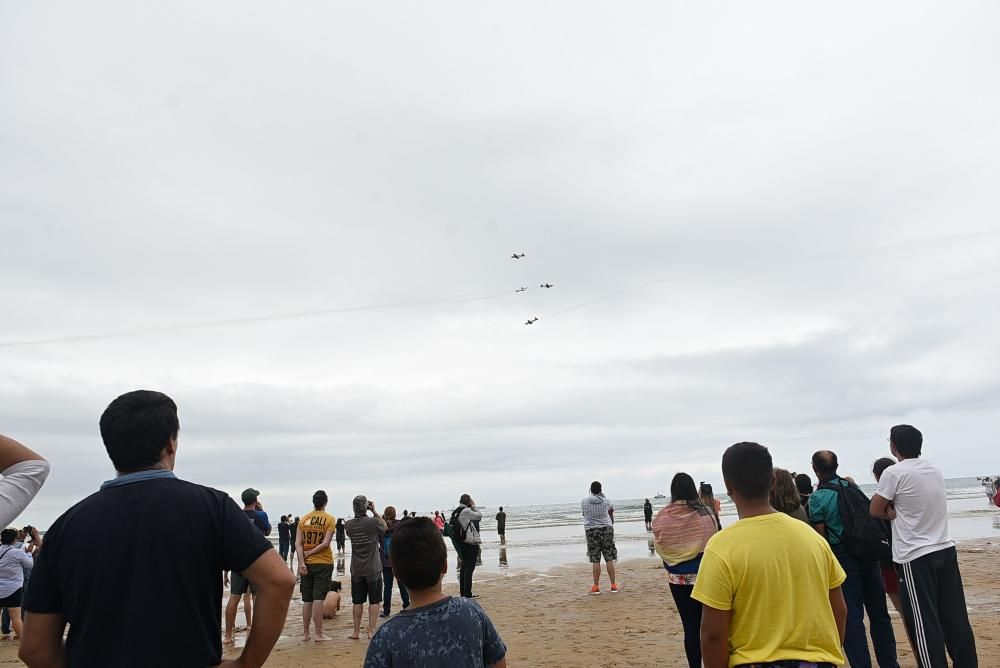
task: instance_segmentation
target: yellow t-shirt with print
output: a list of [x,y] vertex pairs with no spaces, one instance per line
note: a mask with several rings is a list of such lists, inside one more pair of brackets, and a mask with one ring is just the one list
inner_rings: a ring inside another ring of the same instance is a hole
[[712,537],[708,542],[691,597],[712,608],[731,611],[729,635],[729,666],[789,660],[843,665],[846,661],[841,648],[837,626],[829,600],[829,591],[844,583],[846,575],[824,538],[808,525],[783,513],[775,513],[741,520]]
[[[313,511],[302,517],[298,525],[298,532],[302,535],[303,553],[307,552],[323,543],[327,533],[335,530],[335,518],[324,511]],[[304,559],[306,564],[333,564],[332,548],[328,547]]]

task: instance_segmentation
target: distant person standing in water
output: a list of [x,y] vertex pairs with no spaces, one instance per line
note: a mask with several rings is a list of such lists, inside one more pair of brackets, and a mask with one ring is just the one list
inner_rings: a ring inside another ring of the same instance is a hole
[[721,531],[722,527],[720,518],[721,512],[721,501],[714,496],[713,488],[711,484],[701,481],[699,489],[699,498],[702,504],[711,510],[716,523],[717,529]]
[[643,508],[645,524],[646,531],[652,531],[652,525],[651,525],[653,514],[653,508],[650,500],[646,497],[644,504],[644,508]]
[[956,668],[977,667],[978,661],[975,639],[969,620],[955,544],[949,536],[946,490],[942,472],[922,457],[922,433],[912,425],[896,425],[890,431],[890,450],[899,462],[884,470],[871,501],[870,513],[876,518],[892,520],[892,560],[900,566],[901,597],[905,612],[904,619],[917,649],[920,668],[934,668],[947,665],[946,650]]
[[282,515],[278,524],[279,540],[279,553],[282,558],[282,560],[287,562],[290,548],[290,530],[291,526],[287,515]]
[[502,505],[495,517],[497,524],[497,531],[501,545],[506,545],[505,530],[507,514],[504,511]]
[[592,565],[593,579],[594,583],[589,593],[594,595],[601,594],[599,585],[601,569],[601,559],[604,558],[610,582],[610,593],[618,593],[619,589],[616,583],[615,563],[617,559],[617,550],[614,539],[613,517],[614,507],[605,496],[600,481],[594,481],[591,485],[589,495],[582,500],[581,505],[587,542],[588,558]]
[[335,536],[338,553],[343,554],[345,551],[346,541],[345,522],[343,518],[338,518],[336,524],[336,536]]

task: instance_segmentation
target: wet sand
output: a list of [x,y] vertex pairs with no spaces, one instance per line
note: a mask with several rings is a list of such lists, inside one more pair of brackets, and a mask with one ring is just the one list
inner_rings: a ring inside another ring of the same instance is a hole
[[[588,595],[590,565],[582,564],[554,569],[546,572],[499,575],[485,574],[475,588],[479,601],[492,618],[509,648],[508,661],[511,665],[534,666],[685,666],[681,628],[667,585],[666,576],[656,559],[635,559],[619,564],[621,594]],[[996,566],[1000,551],[1000,542],[990,540],[962,543],[958,551],[981,661],[1000,654],[1000,574]],[[335,620],[327,620],[326,627],[335,640],[322,644],[302,643],[301,601],[294,595],[285,632],[266,665],[284,668],[320,665],[361,666],[367,642],[347,640],[352,628],[349,604]],[[915,667],[898,616],[891,612],[896,627],[901,667]],[[13,642],[0,644],[0,663],[17,663]],[[457,593],[453,573],[446,577],[446,593]],[[398,612],[400,605],[397,598],[392,607]]]

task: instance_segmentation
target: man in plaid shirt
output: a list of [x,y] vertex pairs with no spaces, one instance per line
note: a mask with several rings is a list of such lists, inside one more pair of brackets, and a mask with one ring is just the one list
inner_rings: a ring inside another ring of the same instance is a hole
[[589,594],[601,594],[599,583],[601,570],[600,566],[602,555],[605,561],[611,585],[610,589],[611,593],[618,593],[614,563],[617,559],[617,551],[614,540],[613,517],[614,507],[604,495],[601,483],[595,480],[591,485],[591,494],[583,499],[581,504],[587,543],[588,558],[593,567],[593,585]]

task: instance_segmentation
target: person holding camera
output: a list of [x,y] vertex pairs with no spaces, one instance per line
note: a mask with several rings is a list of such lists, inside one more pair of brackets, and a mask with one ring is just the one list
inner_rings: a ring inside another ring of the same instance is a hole
[[360,638],[360,628],[366,602],[369,604],[367,634],[370,640],[376,627],[379,610],[383,595],[382,565],[378,549],[386,530],[386,523],[375,509],[375,504],[363,495],[357,495],[353,501],[354,518],[345,522],[345,530],[352,546],[350,570],[354,628],[353,634],[348,638],[356,640]]
[[481,537],[479,529],[479,523],[482,518],[482,513],[477,510],[475,503],[469,494],[463,494],[460,498],[457,520],[461,528],[459,539],[455,544],[461,559],[461,563],[459,571],[460,595],[467,598],[472,598],[473,572],[480,558],[481,546]]

